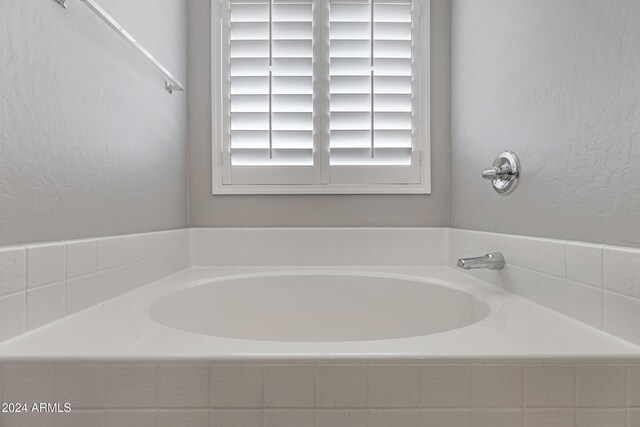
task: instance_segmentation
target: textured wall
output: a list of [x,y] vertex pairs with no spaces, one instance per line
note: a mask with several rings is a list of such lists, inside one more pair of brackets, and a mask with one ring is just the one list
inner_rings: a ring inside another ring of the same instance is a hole
[[211,196],[211,90],[210,1],[189,1],[189,125],[189,197],[190,225],[196,227],[215,226],[444,226],[448,224],[449,206],[449,163],[450,139],[449,100],[450,65],[450,9],[448,0],[432,0],[432,148],[432,195],[367,195]]
[[[453,227],[640,246],[640,25],[640,3],[636,0],[453,0],[452,11],[452,205],[451,223]],[[479,176],[481,169],[489,165],[502,149],[512,149],[520,155],[523,166],[522,181],[514,193],[506,198],[499,197]]]
[[[53,0],[0,0],[0,244],[62,239],[184,227],[187,223],[186,200],[186,95],[182,93],[166,94],[161,75],[78,0],[68,0],[69,10],[64,10]],[[170,69],[180,78],[186,80],[186,0],[139,0],[133,1],[101,0],[101,4]]]

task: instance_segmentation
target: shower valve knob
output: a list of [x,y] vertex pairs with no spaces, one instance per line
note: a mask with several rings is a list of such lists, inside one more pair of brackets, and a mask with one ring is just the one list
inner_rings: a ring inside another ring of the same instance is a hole
[[517,184],[520,171],[520,163],[514,152],[506,151],[497,156],[492,167],[482,170],[482,179],[490,180],[495,191],[502,195],[507,195],[514,189]]
[[514,175],[512,168],[508,165],[505,164],[500,167],[493,166],[493,167],[482,170],[482,177],[487,180],[504,179],[509,179],[510,176]]

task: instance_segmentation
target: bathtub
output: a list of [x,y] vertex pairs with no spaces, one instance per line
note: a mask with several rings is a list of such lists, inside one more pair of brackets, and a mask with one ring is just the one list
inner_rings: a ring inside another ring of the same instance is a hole
[[633,358],[640,355],[638,347],[449,268],[444,267],[326,268],[226,268],[193,267],[154,283],[13,339],[0,345],[0,361],[24,360],[209,360],[252,360],[358,358],[413,359],[489,358]]

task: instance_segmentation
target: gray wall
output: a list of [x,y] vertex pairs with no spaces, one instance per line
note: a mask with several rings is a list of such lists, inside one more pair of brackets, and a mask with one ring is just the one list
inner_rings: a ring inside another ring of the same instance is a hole
[[[186,94],[177,93],[170,97],[163,89],[163,79],[151,66],[79,1],[69,1],[69,10],[64,10],[53,0],[0,0],[0,244],[74,238],[184,227],[187,223],[186,158]],[[101,4],[180,78],[186,79],[186,0],[137,0],[133,2],[102,0]]]
[[449,0],[432,0],[432,159],[432,195],[357,195],[211,196],[211,141],[212,135],[211,112],[210,1],[190,1],[188,7],[189,37],[189,125],[189,203],[190,225],[194,227],[221,226],[447,226],[449,216],[450,88],[450,12]]
[[[640,246],[640,25],[640,2],[636,0],[454,0],[452,8],[452,200],[451,223],[452,227]],[[522,181],[514,193],[506,198],[499,196],[479,176],[481,169],[489,165],[502,149],[511,149],[520,155],[523,166]]]

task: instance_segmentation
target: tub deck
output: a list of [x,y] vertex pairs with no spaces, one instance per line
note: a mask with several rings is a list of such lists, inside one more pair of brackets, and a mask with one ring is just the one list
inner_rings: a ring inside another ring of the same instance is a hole
[[[267,360],[383,359],[388,360],[427,359],[440,360],[463,359],[537,359],[542,358],[565,359],[605,359],[636,360],[640,355],[640,347],[622,340],[447,267],[405,267],[247,268],[213,268],[193,267],[156,282],[0,344],[0,362],[24,361],[97,361],[178,360],[182,361]],[[370,341],[326,342],[290,342],[256,341],[216,337],[183,331],[164,326],[152,320],[148,314],[150,304],[169,293],[206,283],[225,276],[286,271],[360,272],[405,277],[410,276],[428,280],[432,283],[466,291],[488,302],[492,309],[492,315],[478,322],[462,328],[426,336]]]

